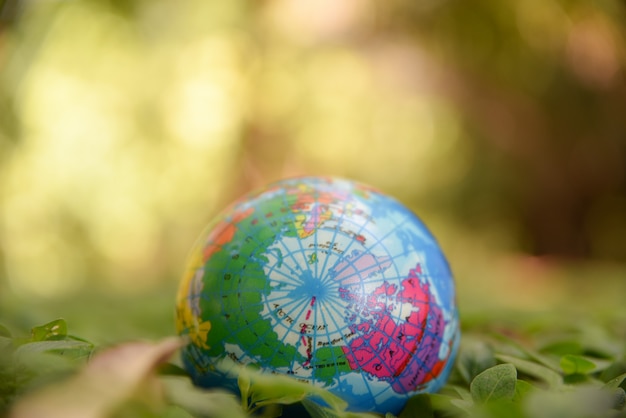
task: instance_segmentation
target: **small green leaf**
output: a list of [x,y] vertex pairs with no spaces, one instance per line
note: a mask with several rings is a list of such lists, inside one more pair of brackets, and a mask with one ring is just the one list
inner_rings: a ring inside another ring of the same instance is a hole
[[[519,351],[526,358],[555,371],[559,370],[558,362],[555,362],[552,357],[544,355],[535,350],[530,349],[519,342],[509,337],[502,335],[496,335],[497,339],[501,340],[506,343],[509,347],[509,349],[513,349],[515,351]],[[509,354],[506,355],[510,355],[514,357],[522,357],[513,353],[504,351]]]
[[[372,413],[360,412],[340,411],[325,407],[314,401],[304,398],[301,403],[309,414],[311,418],[380,418],[380,415]],[[392,413],[385,414],[385,418],[396,418]],[[293,416],[292,414],[287,416]]]
[[57,319],[46,324],[32,328],[31,333],[31,339],[33,342],[63,339],[67,336],[67,325],[65,320],[61,319]]
[[256,408],[274,403],[287,405],[298,402],[306,397],[310,390],[310,385],[302,384],[292,379],[275,379],[276,376],[262,376],[258,375],[251,379],[250,392],[250,406]]
[[[459,409],[466,411],[470,411],[473,405],[473,401],[469,400],[459,399],[449,395],[445,395],[440,393],[435,393],[430,395],[431,404],[433,408],[433,410],[440,414],[445,411],[444,416],[459,416]],[[457,401],[461,403],[460,405],[455,404]]]
[[470,391],[475,402],[486,402],[501,399],[512,399],[515,394],[515,390],[517,378],[517,372],[515,366],[511,364],[500,364],[484,371],[475,377],[470,386]]
[[471,393],[464,387],[456,385],[447,385],[446,388],[450,390],[452,390],[457,394],[458,394],[460,398],[464,400],[471,401],[473,400]]
[[563,380],[561,375],[546,366],[526,360],[511,356],[500,354],[495,357],[501,361],[513,364],[517,369],[519,371],[528,375],[533,376],[544,381],[552,388],[557,388],[563,385]]
[[[113,347],[99,353],[91,359],[81,371],[54,385],[47,385],[20,398],[12,409],[13,417],[25,418],[32,417],[62,418],[71,417],[99,417],[108,416],[112,409],[132,400],[139,393],[153,393],[156,397],[155,385],[150,383],[156,381],[155,372],[156,368],[174,354],[182,345],[183,341],[178,338],[166,338],[157,343],[139,342],[128,343]],[[36,354],[37,350],[31,351],[28,346],[40,347],[52,344],[85,343],[69,340],[63,341],[47,341],[25,344],[17,349]],[[54,355],[58,360],[65,357]],[[40,353],[34,357],[41,357]]]
[[399,418],[412,418],[416,417],[425,418],[430,418],[434,417],[434,413],[429,394],[418,394],[410,398],[398,417]]
[[248,373],[243,373],[243,372],[238,375],[238,385],[240,393],[242,404],[242,408],[246,411],[249,407],[249,395],[251,383],[250,376]]
[[578,341],[557,341],[541,348],[541,352],[558,355],[560,356],[568,354],[583,354],[584,350],[581,343]]
[[501,399],[499,400],[479,405],[472,414],[469,415],[472,417],[479,417],[484,418],[488,417],[493,418],[528,418],[523,410],[523,405],[508,399]]
[[606,388],[613,389],[617,389],[625,380],[626,382],[626,373],[624,373],[608,381],[604,386]]
[[23,344],[15,350],[15,356],[17,358],[28,353],[45,353],[43,352],[55,353],[70,358],[75,358],[86,357],[90,355],[93,349],[93,345],[79,341],[69,340],[49,341],[40,341]]
[[469,383],[480,373],[485,370],[496,365],[496,362],[492,348],[484,342],[476,339],[469,339],[463,342],[462,344],[457,363],[457,369],[465,381]]
[[247,416],[242,409],[235,394],[219,390],[207,390],[199,388],[193,385],[189,379],[173,376],[162,376],[160,380],[165,389],[166,395],[170,402],[183,408],[187,411],[196,416],[216,418],[246,418]]
[[93,343],[88,340],[74,335],[67,334],[66,338],[69,339],[77,341],[80,341],[86,343],[91,344]]
[[513,399],[515,401],[520,401],[524,399],[528,393],[532,391],[534,388],[531,384],[524,380],[522,380],[518,379],[516,383],[515,390],[515,395]]
[[296,403],[301,401],[306,398],[306,393],[302,393],[298,391],[291,393],[287,393],[281,396],[274,396],[270,398],[267,398],[263,396],[257,398],[253,392],[252,403],[255,409],[268,406],[277,404],[284,405],[288,405]]
[[560,365],[565,374],[569,375],[572,374],[588,374],[596,369],[596,364],[589,360],[584,357],[576,355],[569,354],[561,357]]
[[466,412],[471,412],[473,407],[474,407],[474,403],[473,402],[461,399],[450,399],[449,402],[453,406]]
[[[566,385],[579,385],[588,384],[594,386],[594,379],[590,375],[586,374],[580,374],[574,373],[576,374],[568,374],[563,377],[563,383]],[[595,386],[599,386],[596,383]]]
[[242,397],[242,402],[246,402],[243,398],[247,388],[249,403],[244,403],[244,409],[249,410],[253,410],[262,406],[273,404],[281,404],[286,405],[301,401],[307,397],[315,397],[320,399],[327,404],[332,409],[338,412],[344,411],[347,407],[347,403],[341,398],[322,388],[307,383],[301,382],[293,378],[287,376],[264,373],[243,367],[239,367],[238,372],[238,378],[240,389],[243,388]]

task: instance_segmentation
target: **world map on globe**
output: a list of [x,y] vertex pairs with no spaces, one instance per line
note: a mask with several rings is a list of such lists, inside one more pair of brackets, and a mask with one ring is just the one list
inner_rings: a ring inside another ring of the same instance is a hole
[[194,247],[177,298],[177,326],[179,334],[188,336],[191,342],[182,351],[182,358],[196,385],[237,389],[236,376],[229,370],[239,364],[252,364],[267,372],[282,374],[325,388],[347,401],[350,410],[398,413],[411,395],[439,390],[449,375],[457,351],[460,336],[453,278],[447,262],[434,237],[411,211],[397,201],[367,186],[343,179],[320,177],[304,177],[277,182],[260,191],[241,198],[224,211],[207,227]]

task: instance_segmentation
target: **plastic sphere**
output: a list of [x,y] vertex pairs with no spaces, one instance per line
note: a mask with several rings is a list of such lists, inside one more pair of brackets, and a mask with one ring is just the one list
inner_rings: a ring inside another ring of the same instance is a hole
[[409,397],[419,393],[437,391],[445,383],[454,362],[460,336],[453,278],[446,260],[434,237],[413,213],[397,201],[369,187],[342,179],[319,177],[305,177],[280,181],[235,202],[207,227],[194,248],[177,298],[177,325],[179,334],[189,336],[191,342],[182,352],[183,361],[197,386],[237,389],[234,364],[253,365],[264,372],[282,374],[326,388],[348,402],[349,410],[399,413]]

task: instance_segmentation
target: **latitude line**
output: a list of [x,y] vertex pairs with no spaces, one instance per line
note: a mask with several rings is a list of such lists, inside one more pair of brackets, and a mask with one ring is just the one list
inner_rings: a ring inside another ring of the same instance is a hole
[[[353,225],[358,225],[344,216],[340,218],[335,230],[333,238],[333,243],[336,239],[336,236],[340,229],[340,227],[345,221]],[[347,246],[343,250],[342,256],[347,259],[349,256],[348,250],[352,247],[357,240],[352,237],[348,235],[349,239]],[[371,217],[364,217],[365,221],[362,225],[360,225],[355,233],[356,235],[360,235],[364,231],[366,226],[369,225]],[[326,264],[322,271],[322,275],[324,278],[327,274]],[[340,274],[341,271],[334,271],[335,277]],[[345,210],[347,205],[343,205],[341,210]]]
[[[321,269],[321,272],[319,276],[322,281],[327,277],[326,271],[327,265],[331,257],[332,248],[329,248],[329,253],[324,259],[324,263]],[[334,244],[336,241],[338,232],[343,221],[343,217],[338,216],[336,220],[337,223],[334,229],[333,234],[331,241]],[[348,205],[344,205],[342,209],[346,209],[344,208]],[[316,251],[317,249],[317,240],[316,243]],[[333,213],[334,215],[334,210]]]
[[[336,377],[338,381],[340,373],[338,369],[338,359],[335,353],[335,346],[329,342],[331,342],[331,337],[328,328],[326,330],[326,336],[328,340],[330,352],[331,354],[335,370],[335,376],[334,374],[333,379]],[[331,314],[330,319],[334,325],[336,330],[339,332],[343,340],[343,332],[341,332],[339,326],[334,318]],[[327,319],[325,318],[324,309],[324,303],[320,307],[319,313],[324,323],[327,323]],[[345,360],[349,367],[349,362],[346,356]],[[338,347],[342,347],[339,344]],[[316,351],[318,349],[316,346]]]
[[[303,238],[298,235],[298,229],[295,227],[296,223],[296,215],[291,206],[287,200],[287,194],[286,192],[281,195],[283,206],[289,208],[288,212],[297,236],[296,240],[304,261],[307,273],[315,280],[319,280],[316,274],[314,277],[309,264],[308,264],[305,250],[302,242]],[[313,231],[313,235],[316,236],[319,221],[314,208],[309,208],[312,213]],[[311,186],[311,192],[307,192],[314,196],[313,197],[316,204],[318,200],[318,194],[316,186]],[[316,332],[311,332],[311,341],[311,357],[315,346],[316,340]],[[303,304],[303,308],[296,316],[298,319],[306,309],[315,309],[315,307],[308,304]],[[302,338],[304,338],[305,332],[304,334],[301,329],[300,333],[303,337],[298,340],[298,344],[302,345]],[[313,317],[313,331],[317,325],[316,320],[316,316]],[[303,232],[306,220],[306,213],[302,213],[305,217],[302,224]],[[306,325],[308,322],[308,318],[303,321]],[[306,362],[310,362],[311,358],[307,358]],[[295,258],[293,255],[292,258],[295,262]],[[315,297],[320,295],[311,295]],[[307,193],[306,191],[301,193]],[[302,269],[302,270],[304,274],[304,269]]]
[[[300,251],[299,251],[302,255],[305,261],[305,265],[307,271],[312,275],[313,273],[310,268],[308,263],[306,261],[307,260],[305,250],[302,244],[302,238],[298,236],[298,232],[296,226],[295,228],[296,223],[296,219],[295,214],[291,206],[287,200],[287,192],[281,194],[281,196],[284,207],[288,208],[287,212],[290,215],[285,215],[290,217],[297,237],[294,239],[297,241]],[[292,255],[292,259],[293,259],[297,266],[299,264]],[[291,251],[291,254],[295,253],[295,251]],[[300,264],[301,269],[303,267]],[[313,233],[315,236],[316,232]]]
[[[287,258],[283,257],[283,265],[290,271],[294,273],[292,279],[297,282],[301,282],[296,271],[291,268],[285,261],[288,257],[292,260],[295,266],[302,266],[294,256],[294,251],[291,251],[286,245],[283,240],[278,238],[284,237],[284,233],[281,229],[279,214],[273,214],[272,217],[279,215],[277,220],[276,218],[277,226],[272,226],[267,215],[270,211],[266,213],[261,213],[257,219],[268,229],[275,232],[273,240],[267,240],[271,244],[264,247],[268,248],[274,244],[280,245],[287,254]],[[285,342],[288,336],[292,333],[294,328],[297,324],[294,317],[294,321],[289,324],[289,326],[285,326],[286,330],[284,335],[279,340],[282,345],[289,346]],[[280,192],[270,198],[273,199],[280,197],[282,197],[283,203],[288,210],[289,213],[291,208],[287,203],[285,197],[285,192]],[[296,356],[292,359],[290,368],[293,372],[293,366],[297,356],[303,356],[298,351],[296,345]],[[268,273],[267,274],[263,268],[263,271],[267,280],[272,280]],[[275,358],[278,353],[276,351],[270,359],[270,363]],[[285,305],[298,302],[298,300],[294,300],[286,303]],[[300,312],[296,317],[302,314],[302,310]],[[266,300],[268,295],[264,295]],[[300,344],[300,340],[298,338],[298,344]],[[283,273],[287,278],[289,276]]]
[[[374,237],[374,244],[368,245],[363,254],[372,254],[375,258],[375,256],[371,251],[372,247],[376,246],[376,245],[381,243],[385,239],[397,230],[402,224],[404,222],[408,219],[407,215],[403,220],[388,231],[382,236],[378,238],[379,237]],[[345,248],[344,253],[348,254],[347,253],[349,248],[353,245],[355,240],[352,240],[349,245]],[[343,271],[349,267],[346,266],[340,270],[335,272],[336,275],[338,275]],[[358,232],[360,234],[368,223],[364,223],[361,227]]]

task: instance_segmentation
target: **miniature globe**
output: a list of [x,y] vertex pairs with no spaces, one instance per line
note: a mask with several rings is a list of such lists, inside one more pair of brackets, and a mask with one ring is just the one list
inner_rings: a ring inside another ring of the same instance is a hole
[[237,388],[236,376],[232,371],[238,364],[253,365],[263,372],[287,375],[327,389],[345,400],[351,411],[400,412],[409,397],[419,393],[437,391],[445,382],[452,368],[460,337],[453,278],[446,260],[435,239],[418,218],[399,202],[369,187],[342,179],[313,177],[283,180],[235,202],[209,225],[194,248],[177,299],[177,326],[179,334],[189,336],[191,342],[182,351],[182,359],[195,384],[204,387]]

